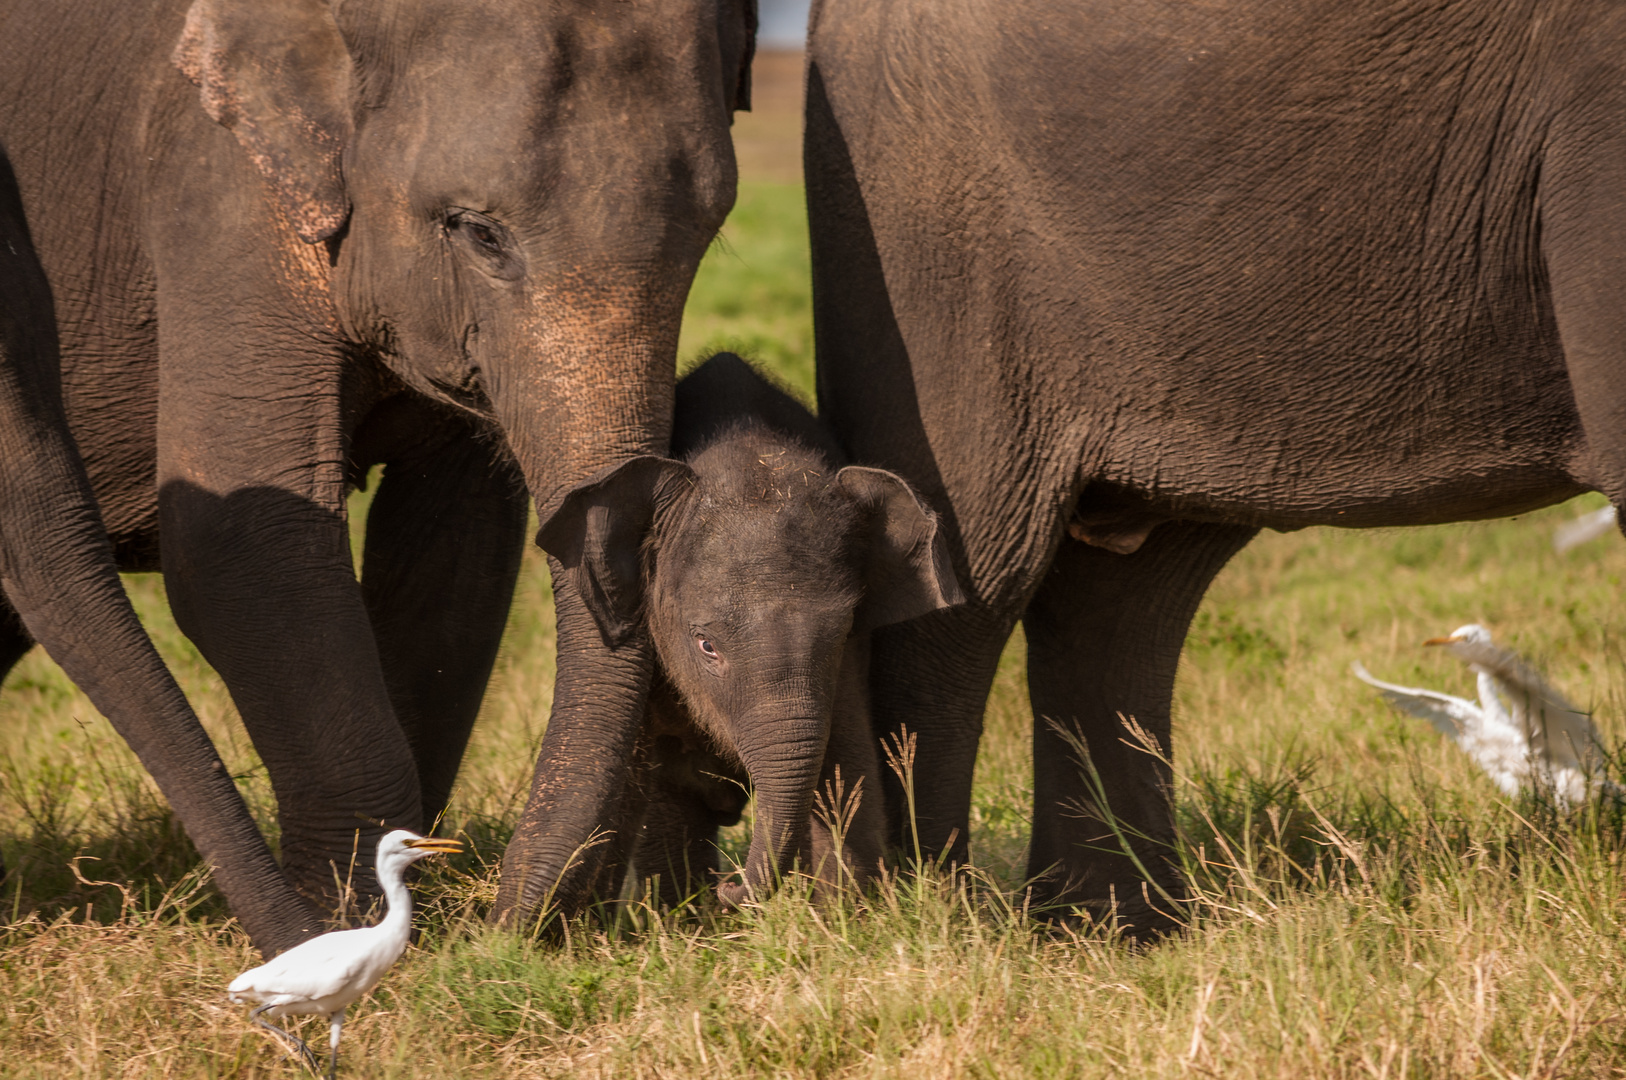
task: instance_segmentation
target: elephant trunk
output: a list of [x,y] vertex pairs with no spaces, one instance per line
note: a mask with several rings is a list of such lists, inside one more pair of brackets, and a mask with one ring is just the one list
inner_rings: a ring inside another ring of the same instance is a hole
[[744,869],[744,883],[728,882],[719,886],[718,896],[725,905],[736,906],[749,899],[764,899],[773,892],[777,878],[799,861],[808,870],[811,853],[811,818],[817,782],[821,774],[830,728],[829,708],[817,714],[787,717],[782,711],[769,720],[749,721],[739,726],[757,737],[741,741],[738,750],[752,782],[756,803],[753,833]]
[[630,457],[667,453],[672,418],[675,357],[683,302],[693,268],[680,280],[662,281],[607,269],[600,275],[584,269],[537,291],[509,337],[492,331],[491,356],[481,377],[496,415],[544,522],[566,490],[587,476]]
[[[517,340],[491,341],[493,359],[483,375],[488,395],[544,522],[572,484],[611,464],[642,454],[665,454],[669,437],[678,323],[687,277],[667,284],[598,282],[554,287],[536,298]],[[558,679],[530,796],[506,854],[494,918],[504,923],[554,912],[572,913],[588,902],[607,871],[624,857],[628,839],[614,832],[654,663],[653,648],[640,628],[618,641],[607,641],[589,610],[579,580],[550,558],[558,626]],[[635,521],[615,525],[628,530],[634,552],[642,530]]]

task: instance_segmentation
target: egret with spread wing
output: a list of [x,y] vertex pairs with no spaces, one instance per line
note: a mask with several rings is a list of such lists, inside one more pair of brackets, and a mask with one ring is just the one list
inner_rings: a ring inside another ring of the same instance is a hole
[[1372,677],[1359,663],[1354,666],[1355,675],[1378,689],[1392,705],[1430,722],[1459,745],[1509,797],[1532,785],[1551,792],[1562,806],[1573,806],[1601,786],[1615,791],[1615,786],[1596,779],[1604,760],[1601,739],[1589,716],[1565,699],[1542,675],[1514,652],[1496,645],[1485,627],[1469,623],[1445,637],[1430,639],[1425,645],[1446,647],[1477,674],[1478,703],[1437,692],[1387,683]]
[[411,899],[402,877],[408,865],[428,855],[461,851],[459,841],[422,837],[402,829],[384,835],[377,848],[376,871],[388,906],[385,918],[375,926],[327,933],[305,942],[236,978],[227,989],[232,1001],[259,1004],[249,1015],[255,1022],[294,1044],[313,1071],[317,1069],[316,1057],[304,1040],[262,1018],[262,1013],[277,1017],[292,1015],[326,1015],[330,1022],[330,1060],[327,1080],[334,1080],[344,1009],[372,988],[403,953],[410,937]]
[[1576,547],[1618,529],[1618,516],[1615,507],[1609,506],[1586,514],[1556,528],[1552,541],[1555,552],[1563,554]]

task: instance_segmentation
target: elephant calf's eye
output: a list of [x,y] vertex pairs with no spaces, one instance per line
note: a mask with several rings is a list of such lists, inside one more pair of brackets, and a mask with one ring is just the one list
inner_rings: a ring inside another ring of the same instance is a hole
[[709,673],[716,676],[724,675],[729,665],[713,641],[703,633],[694,633],[694,642]]

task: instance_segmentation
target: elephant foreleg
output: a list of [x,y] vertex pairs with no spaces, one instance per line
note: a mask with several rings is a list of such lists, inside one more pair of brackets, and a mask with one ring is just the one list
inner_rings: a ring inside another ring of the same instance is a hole
[[[1011,624],[984,606],[968,604],[873,632],[869,686],[874,730],[883,751],[880,770],[885,792],[887,842],[912,860],[917,848],[922,859],[964,863],[968,850],[972,782],[986,701]],[[900,747],[913,746],[910,761],[901,760]]]
[[638,768],[635,779],[641,804],[633,862],[639,881],[655,880],[654,902],[665,908],[676,908],[715,886],[721,861],[716,837],[720,828],[738,823],[749,796],[749,779],[741,768],[718,755],[669,681],[658,669],[650,693],[644,729],[639,741]]
[[595,619],[558,560],[550,558],[556,613],[559,664],[552,709],[527,804],[505,855],[494,918],[505,924],[553,913],[575,914],[591,899],[607,865],[613,865],[631,848],[626,834],[624,803],[655,661],[647,635],[638,633],[617,648],[606,647]]
[[[1170,755],[1170,710],[1178,659],[1192,617],[1213,577],[1256,533],[1252,528],[1175,522],[1159,526],[1136,553],[1121,556],[1068,538],[1025,612],[1029,685],[1034,713],[1034,817],[1028,869],[1036,909],[1081,907],[1117,918],[1131,933],[1165,931],[1184,889],[1172,860],[1173,820],[1169,769],[1160,758]],[[1157,746],[1142,747],[1129,719]],[[1079,755],[1080,741],[1087,750],[1087,763]]]
[[[216,263],[180,251],[160,260],[159,511],[165,584],[177,622],[221,675],[266,766],[277,798],[284,869],[303,892],[331,906],[347,883],[366,894],[376,891],[372,853],[384,828],[423,828],[416,764],[390,701],[369,616],[353,566],[345,508],[345,465],[340,389],[344,353],[336,338],[323,338],[315,312],[301,310],[316,295],[287,290],[248,260]],[[256,297],[252,313],[214,298]],[[289,258],[317,259],[300,249]]]
[[849,641],[844,652],[826,758],[815,797],[812,830],[812,866],[821,894],[831,888],[866,887],[877,875],[884,855],[886,820],[878,744],[869,713],[870,634],[856,634]]
[[254,486],[220,494],[173,481],[160,490],[166,584],[177,622],[226,681],[255,747],[266,764],[277,799],[285,869],[303,892],[331,904],[346,881],[366,894],[375,891],[371,853],[383,828],[423,828],[415,763],[389,701],[367,613],[349,559],[344,519],[288,492]]
[[391,699],[416,761],[426,823],[434,822],[446,805],[501,642],[523,551],[528,498],[516,468],[465,421],[440,417],[452,429],[445,438],[426,440],[393,456],[386,465],[368,516],[361,581]]
[[738,820],[738,815],[725,815],[710,807],[699,792],[666,782],[657,776],[650,780],[650,794],[638,835],[634,861],[635,871],[641,881],[655,879],[653,899],[661,908],[674,909],[691,901],[715,884],[720,862],[717,835],[720,825]]
[[106,717],[156,781],[245,928],[267,956],[295,944],[320,929],[319,922],[283,876],[215,748],[141,626],[118,577],[113,554],[79,452],[69,433],[61,401],[57,346],[49,287],[34,261],[14,190],[0,191],[0,581],[6,601],[0,614],[0,675],[37,640]]

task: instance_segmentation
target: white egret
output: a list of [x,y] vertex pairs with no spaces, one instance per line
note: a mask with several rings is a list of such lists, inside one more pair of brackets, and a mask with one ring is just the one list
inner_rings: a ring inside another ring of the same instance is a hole
[[1410,714],[1427,720],[1458,744],[1510,798],[1531,785],[1550,791],[1565,808],[1583,800],[1599,785],[1613,791],[1616,786],[1595,780],[1604,760],[1601,738],[1588,715],[1572,704],[1516,653],[1496,645],[1485,627],[1469,623],[1445,637],[1431,639],[1423,644],[1446,647],[1477,675],[1478,703],[1447,694],[1384,682],[1375,678],[1358,662],[1353,668],[1357,677],[1377,688],[1390,703]]
[[1612,505],[1581,516],[1558,527],[1554,532],[1552,541],[1555,553],[1564,554],[1573,548],[1609,533],[1617,528],[1617,511]]
[[310,940],[237,977],[227,989],[232,1001],[259,1004],[249,1015],[259,1025],[294,1043],[313,1072],[317,1070],[317,1059],[303,1039],[261,1018],[263,1013],[276,1017],[291,1015],[326,1015],[330,1022],[330,1061],[327,1080],[334,1078],[344,1010],[372,988],[403,953],[410,937],[411,899],[402,877],[408,865],[431,854],[459,852],[462,844],[455,840],[423,837],[406,830],[394,830],[382,838],[377,848],[376,871],[388,907],[384,919],[375,926],[326,933]]

